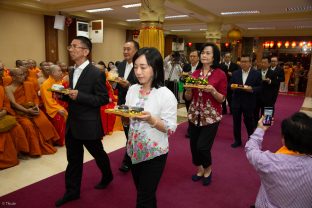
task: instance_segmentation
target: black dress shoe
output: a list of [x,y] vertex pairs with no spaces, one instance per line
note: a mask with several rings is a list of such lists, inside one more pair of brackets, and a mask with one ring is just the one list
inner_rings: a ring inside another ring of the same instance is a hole
[[242,143],[237,142],[235,142],[232,144],[231,145],[232,148],[236,148],[242,145],[240,144]]
[[104,189],[110,184],[113,179],[113,176],[109,177],[105,179],[106,180],[102,179],[101,182],[94,186],[95,189]]
[[193,174],[195,175],[192,175],[192,181],[193,181],[195,182],[200,180],[204,177],[202,176],[198,176],[197,174]]
[[128,165],[124,164],[123,163],[119,169],[120,171],[125,173],[129,171],[130,169],[130,167]]
[[212,176],[212,171],[208,177],[203,177],[202,183],[204,186],[208,186],[211,182]]
[[80,196],[65,196],[61,198],[56,201],[55,204],[56,207],[59,207],[70,201],[76,200],[80,198]]

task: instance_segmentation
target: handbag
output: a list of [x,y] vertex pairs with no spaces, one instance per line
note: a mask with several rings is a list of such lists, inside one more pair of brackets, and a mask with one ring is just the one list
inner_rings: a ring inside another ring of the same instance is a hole
[[17,123],[17,121],[15,117],[10,115],[5,115],[4,117],[0,118],[0,133],[6,132],[13,128]]

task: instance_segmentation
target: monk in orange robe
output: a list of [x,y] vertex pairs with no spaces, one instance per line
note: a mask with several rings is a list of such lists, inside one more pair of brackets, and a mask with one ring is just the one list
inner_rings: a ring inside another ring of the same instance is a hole
[[[19,152],[24,154],[29,152],[29,147],[27,139],[23,130],[21,126],[17,123],[16,125],[9,130],[5,132],[1,132],[0,135],[0,169],[6,168],[14,166],[18,164],[18,156]],[[5,115],[10,114],[14,114],[14,112],[10,107],[10,103],[8,99],[5,95],[4,89],[2,85],[1,86],[2,81],[1,76],[3,76],[3,71],[0,70],[0,121]]]
[[11,78],[9,69],[5,68],[4,64],[0,62],[0,70],[3,71],[2,78],[2,80],[3,86],[7,86],[7,85],[11,84],[12,80],[12,76]]
[[64,105],[64,102],[60,102],[53,94],[49,89],[51,89],[53,84],[57,84],[62,85],[62,72],[61,68],[57,65],[52,65],[50,68],[50,74],[49,78],[45,81],[43,83],[40,88],[40,92],[41,96],[46,112],[47,115],[49,116],[51,121],[53,125],[57,131],[60,137],[60,140],[58,140],[58,145],[63,146],[65,143],[65,134],[66,122],[68,114],[68,113]]
[[33,84],[25,80],[25,72],[20,68],[16,68],[11,71],[13,78],[13,83],[5,88],[7,95],[12,105],[16,112],[16,117],[18,121],[22,126],[25,132],[29,142],[30,146],[30,150],[29,154],[33,156],[39,156],[43,154],[51,154],[56,152],[56,148],[53,147],[53,143],[59,140],[59,136],[57,132],[54,127],[42,111],[38,108],[39,100],[37,94],[34,89]]

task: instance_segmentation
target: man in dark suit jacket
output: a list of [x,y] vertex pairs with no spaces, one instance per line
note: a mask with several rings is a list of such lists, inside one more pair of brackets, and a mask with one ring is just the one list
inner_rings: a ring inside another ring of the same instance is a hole
[[69,78],[70,88],[68,97],[68,117],[66,125],[66,136],[65,141],[67,152],[67,157],[68,163],[65,174],[66,191],[63,197],[56,201],[55,205],[58,207],[72,200],[78,199],[80,196],[80,191],[83,166],[83,148],[84,146],[95,159],[97,165],[101,171],[102,175],[101,181],[94,187],[97,189],[104,189],[113,179],[113,175],[111,170],[110,163],[108,156],[104,150],[101,140],[103,138],[104,134],[101,123],[100,110],[101,106],[108,103],[109,101],[108,93],[105,85],[106,81],[105,74],[100,72],[96,67],[91,64],[87,58],[93,48],[91,42],[87,37],[78,36],[72,40],[71,44],[68,48],[71,58],[75,63],[74,70],[70,71]]
[[[118,90],[118,105],[122,105],[125,104],[125,100],[128,89],[130,85],[137,83],[137,80],[134,73],[132,59],[135,54],[139,49],[139,45],[136,41],[132,40],[126,42],[123,47],[123,51],[124,59],[118,66],[118,72],[119,76],[117,80],[118,82],[117,86],[116,87]],[[131,164],[131,160],[129,156],[128,157],[127,152],[126,151],[121,165],[119,169],[119,170],[123,172],[127,172],[130,170]],[[128,141],[128,136],[129,128],[127,124],[124,124],[124,131],[127,139]]]
[[[229,83],[232,76],[233,72],[240,69],[240,66],[237,64],[231,61],[231,53],[226,53],[224,56],[224,62],[221,63],[221,69],[226,73],[227,77],[227,79],[228,83]],[[232,91],[230,87],[228,87],[227,90],[227,98],[225,99],[227,100],[230,112],[231,114],[232,112],[231,106],[232,102]],[[226,102],[225,100],[222,104],[222,112],[223,114],[227,114],[227,111]]]
[[270,69],[274,72],[276,77],[277,77],[277,83],[278,84],[274,85],[274,90],[273,107],[274,107],[278,96],[280,85],[280,83],[285,81],[285,79],[284,70],[279,66],[278,65],[278,58],[276,56],[272,56],[274,57],[271,57],[271,67]]
[[[253,133],[254,129],[254,112],[256,105],[256,94],[261,91],[261,76],[259,72],[251,68],[251,58],[247,55],[243,55],[241,58],[241,70],[234,71],[230,83],[230,85],[233,91],[232,98],[232,108],[233,120],[234,138],[234,142],[231,146],[234,148],[241,146],[242,142],[241,137],[241,118],[243,113],[244,119],[244,123],[247,129],[248,137]],[[232,84],[237,84],[235,85],[244,86],[241,88],[234,88]]]
[[[183,66],[183,72],[188,72],[186,73],[192,74],[195,70],[200,69],[202,68],[202,64],[199,59],[199,51],[195,50],[192,50],[190,53],[189,57],[190,63]],[[184,102],[185,100],[185,104],[187,112],[188,112],[189,107],[191,102],[191,99],[190,101],[186,99],[185,98],[185,88],[183,91],[183,97],[182,95]],[[185,136],[186,137],[188,138],[189,136],[188,130],[187,128],[187,132]]]
[[258,120],[260,119],[260,115],[263,115],[264,111],[264,107],[274,107],[274,105],[276,100],[275,95],[276,95],[275,90],[278,85],[279,87],[279,82],[276,73],[270,69],[269,68],[270,66],[269,59],[265,57],[263,59],[262,57],[261,65],[262,69],[260,71],[262,78],[262,89],[260,93],[258,94],[257,99],[257,103],[254,116],[255,116],[254,123],[256,128]]

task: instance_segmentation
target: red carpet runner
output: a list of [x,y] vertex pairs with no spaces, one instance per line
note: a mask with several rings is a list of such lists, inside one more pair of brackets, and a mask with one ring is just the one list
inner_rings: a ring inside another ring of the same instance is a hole
[[[158,189],[157,195],[159,208],[247,208],[254,203],[259,186],[259,179],[255,171],[249,164],[245,156],[243,148],[232,149],[229,145],[233,142],[232,131],[232,119],[231,115],[225,115],[219,128],[218,134],[213,147],[213,176],[211,185],[207,187],[203,187],[200,182],[191,182],[191,176],[197,169],[192,165],[189,144],[189,140],[184,137],[186,130],[187,123],[181,124],[174,135],[170,139],[170,151],[166,167]],[[96,190],[92,187],[100,180],[100,173],[96,166],[94,161],[87,162],[84,166],[84,172],[81,191],[81,199],[68,203],[62,207],[69,208],[95,208],[99,207],[112,208],[131,208],[135,207],[135,190],[131,175],[131,173],[125,174],[119,172],[118,169],[124,153],[124,149],[109,154],[115,178],[111,184],[104,190]],[[43,208],[54,207],[54,202],[64,194],[64,173],[60,173],[0,198],[0,203],[6,202],[15,203],[15,207],[30,208]],[[289,116],[300,109],[304,97],[279,95],[277,106],[276,105],[275,125],[268,130],[263,147],[272,151],[276,150],[281,146],[280,137],[280,126],[281,120]],[[242,130],[244,136],[243,142],[246,143],[246,131],[243,125]]]

